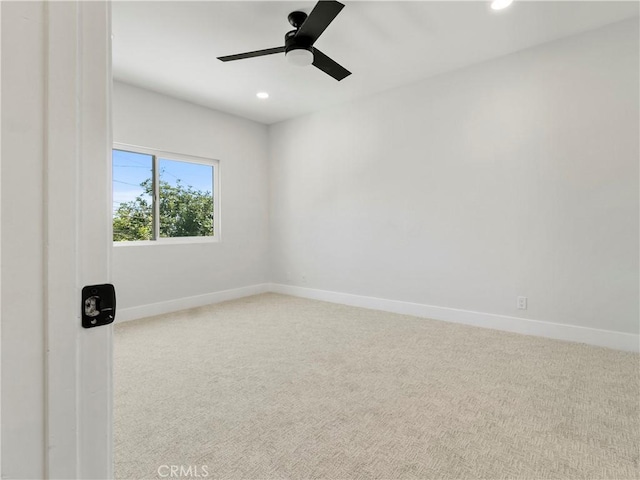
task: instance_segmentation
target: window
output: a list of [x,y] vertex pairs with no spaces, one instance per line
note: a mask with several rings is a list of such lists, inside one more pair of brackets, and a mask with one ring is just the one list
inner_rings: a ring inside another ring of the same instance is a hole
[[219,204],[217,192],[218,162],[214,160],[156,151],[144,148],[116,145],[112,153],[113,175],[113,242],[170,242],[179,239],[213,240],[219,238]]

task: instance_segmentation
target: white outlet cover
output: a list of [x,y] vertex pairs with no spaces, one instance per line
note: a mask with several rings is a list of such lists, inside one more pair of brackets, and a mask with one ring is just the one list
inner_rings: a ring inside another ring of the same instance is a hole
[[527,304],[528,300],[527,297],[522,296],[518,296],[520,297],[517,297],[517,308],[521,310],[526,310],[527,308]]

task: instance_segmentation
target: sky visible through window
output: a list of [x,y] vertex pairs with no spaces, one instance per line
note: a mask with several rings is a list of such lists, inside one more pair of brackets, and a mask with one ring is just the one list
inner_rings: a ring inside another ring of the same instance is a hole
[[[130,202],[141,196],[151,203],[151,198],[146,194],[140,184],[152,177],[152,156],[143,154],[118,150],[113,150],[113,209],[114,215],[120,203]],[[183,186],[190,186],[195,190],[199,190],[203,192],[212,192],[212,166],[176,161],[159,159],[159,164],[161,180],[175,186],[179,178]]]

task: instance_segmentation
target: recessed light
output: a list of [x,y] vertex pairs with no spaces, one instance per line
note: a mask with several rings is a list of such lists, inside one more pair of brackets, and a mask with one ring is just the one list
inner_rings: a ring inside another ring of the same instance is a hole
[[256,94],[257,98],[261,99],[265,99],[269,98],[269,94],[266,92],[259,92]]
[[494,10],[501,10],[508,7],[509,6],[513,3],[513,0],[494,0],[491,4],[491,8]]

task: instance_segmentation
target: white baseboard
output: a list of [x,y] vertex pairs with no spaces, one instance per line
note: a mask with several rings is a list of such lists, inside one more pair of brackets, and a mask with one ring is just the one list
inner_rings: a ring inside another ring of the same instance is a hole
[[508,316],[443,307],[343,293],[288,285],[265,283],[177,299],[117,310],[116,323],[208,305],[267,292],[271,292],[353,306],[451,322],[486,328],[587,344],[620,350],[636,352],[640,352],[640,336],[633,334]]
[[117,310],[116,317],[116,323],[148,317],[207,305],[263,293],[268,291],[269,284],[264,283],[254,285],[183,298]]
[[640,335],[626,333],[522,318],[442,307],[335,292],[281,284],[269,284],[268,291],[300,297],[359,307],[415,316],[523,334],[581,343],[621,350],[636,352],[640,351]]

